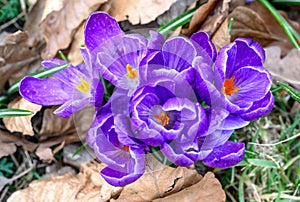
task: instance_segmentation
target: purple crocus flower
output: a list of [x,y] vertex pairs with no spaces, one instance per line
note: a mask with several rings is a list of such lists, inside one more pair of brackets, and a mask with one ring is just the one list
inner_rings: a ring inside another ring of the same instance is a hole
[[[25,77],[20,84],[20,93],[24,98],[33,103],[45,106],[62,105],[53,112],[57,115],[66,118],[73,114],[73,113],[82,109],[90,103],[92,106],[99,107],[101,106],[104,92],[103,85],[98,79],[98,75],[94,72],[90,63],[90,57],[88,52],[86,49],[82,49],[82,53],[87,63],[75,66],[72,65],[56,73],[50,78],[41,79],[30,76]],[[67,64],[67,62],[59,59],[47,59],[42,62],[42,64],[45,68],[49,68],[60,65]]]
[[[166,141],[162,143],[161,148],[162,153],[172,162],[181,166],[186,166],[190,165],[197,160],[204,160],[208,165],[213,165],[206,159],[214,155],[215,159],[220,159],[216,166],[223,167],[232,166],[242,160],[244,153],[244,145],[240,143],[236,143],[240,149],[238,153],[234,148],[227,147],[228,140],[234,129],[240,128],[250,123],[238,116],[232,115],[226,108],[226,101],[223,94],[211,83],[215,76],[212,67],[216,59],[216,50],[207,33],[199,32],[192,35],[190,39],[182,37],[174,37],[161,44],[161,38],[159,33],[152,33],[155,42],[161,46],[161,50],[152,52],[152,57],[148,58],[147,65],[142,67],[140,72],[145,83],[164,75],[171,75],[175,72],[181,75],[181,79],[186,81],[193,90],[186,92],[188,88],[181,86],[184,90],[181,94],[186,97],[191,92],[196,98],[196,102],[200,103],[204,102],[208,106],[205,110],[209,125],[206,133],[198,133],[192,136],[182,132],[175,137],[172,141]],[[226,148],[226,155],[231,155],[233,159],[224,158],[225,152],[217,152],[221,148]],[[231,146],[235,144],[230,142]],[[206,116],[202,114],[201,117]],[[141,93],[143,96],[145,93]]]
[[101,176],[109,183],[114,186],[124,186],[138,179],[145,172],[145,146],[131,137],[132,131],[128,128],[128,123],[119,127],[118,123],[123,123],[125,119],[120,115],[114,117],[111,111],[111,104],[110,102],[98,111],[90,128],[87,133],[87,143],[93,148],[97,158],[108,166],[101,170]]
[[240,116],[247,121],[251,121],[265,115],[270,112],[274,104],[274,98],[270,91],[272,80],[270,73],[265,69],[263,65],[265,57],[263,48],[256,42],[250,39],[240,38],[220,49],[215,63],[214,82],[217,89],[223,94],[226,101],[226,105],[229,112]]
[[85,35],[85,43],[88,50],[92,53],[92,57],[95,62],[102,77],[109,81],[118,88],[128,90],[130,94],[139,84],[139,68],[143,59],[147,52],[147,42],[146,38],[138,34],[125,34],[118,25],[117,21],[106,13],[102,12],[94,12],[87,20],[84,33]]

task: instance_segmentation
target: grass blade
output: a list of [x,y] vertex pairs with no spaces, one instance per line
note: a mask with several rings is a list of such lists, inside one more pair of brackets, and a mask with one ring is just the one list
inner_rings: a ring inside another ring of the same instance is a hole
[[80,147],[76,149],[76,151],[72,154],[72,158],[73,158],[78,154],[87,146],[87,142],[84,142]]
[[34,114],[34,113],[28,110],[17,109],[13,109],[11,108],[9,109],[0,109],[0,118],[8,117],[17,116],[28,116]]
[[293,34],[289,27],[291,27],[281,14],[275,9],[269,1],[265,0],[256,0],[260,3],[270,11],[270,12],[277,21],[282,27],[285,32],[293,45],[294,45],[297,50],[300,50],[300,48],[296,40],[295,39]]
[[274,162],[263,159],[248,159],[250,158],[247,159],[250,164],[256,166],[263,167],[267,167],[278,168],[278,167]]
[[191,22],[190,21],[198,8],[202,6],[202,5],[206,3],[206,2],[202,4],[185,12],[174,19],[170,21],[170,22],[163,26],[157,29],[157,31],[163,35],[167,35],[169,32],[173,31],[177,28],[189,22]]
[[277,81],[277,84],[289,94],[293,99],[299,103],[300,103],[300,93],[298,92],[293,88],[287,84],[279,81]]

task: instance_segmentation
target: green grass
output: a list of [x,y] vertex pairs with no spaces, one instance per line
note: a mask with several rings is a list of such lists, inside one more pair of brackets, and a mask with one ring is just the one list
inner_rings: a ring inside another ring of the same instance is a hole
[[[289,103],[295,102],[291,96],[282,96],[278,90],[273,91],[276,87],[272,89],[277,100],[276,105],[271,113],[266,117],[252,123],[248,126],[235,132],[231,139],[246,142],[246,151],[244,160],[233,168],[222,170],[215,170],[217,174],[223,176],[221,180],[224,189],[227,195],[227,201],[261,201],[266,202],[270,201],[281,202],[287,201],[292,202],[300,201],[300,189],[299,185],[300,181],[300,117],[299,113],[292,114],[286,109],[290,109]],[[285,106],[285,110],[282,109],[281,105]]]
[[0,176],[4,176],[7,177],[13,174],[14,172],[14,163],[10,161],[9,161],[7,157],[4,157],[0,159]]
[[0,24],[4,23],[16,17],[22,12],[20,0],[0,0]]

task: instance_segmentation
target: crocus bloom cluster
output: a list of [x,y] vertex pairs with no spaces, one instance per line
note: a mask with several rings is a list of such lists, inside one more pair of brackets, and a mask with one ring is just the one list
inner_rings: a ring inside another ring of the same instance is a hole
[[[204,32],[195,33],[189,38],[179,36],[166,39],[160,34],[151,30],[149,39],[139,34],[125,34],[114,19],[104,12],[95,12],[88,18],[85,28],[85,43],[86,47],[81,50],[86,65],[71,66],[54,75],[53,78],[43,79],[27,77],[21,82],[20,91],[21,95],[32,102],[43,105],[55,105],[62,104],[56,113],[61,116],[66,117],[84,107],[88,103],[97,108],[93,123],[87,133],[86,140],[93,149],[98,159],[107,165],[101,172],[102,177],[113,186],[123,186],[138,179],[145,172],[145,155],[150,152],[152,148],[159,148],[162,154],[170,161],[179,166],[188,166],[200,160],[212,167],[225,168],[235,165],[243,159],[245,147],[244,143],[229,141],[230,136],[234,130],[246,126],[249,122],[265,115],[271,110],[274,104],[274,99],[270,92],[271,78],[269,73],[264,67],[264,52],[261,46],[253,40],[241,38],[220,49],[218,54],[208,34]],[[98,78],[100,76],[115,86],[115,90],[108,101],[102,107],[103,87]],[[47,69],[65,62],[54,59],[44,61],[43,64]]]

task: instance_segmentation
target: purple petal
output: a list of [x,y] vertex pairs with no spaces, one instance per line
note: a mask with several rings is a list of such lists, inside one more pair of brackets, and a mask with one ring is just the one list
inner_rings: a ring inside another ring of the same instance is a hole
[[200,74],[202,78],[210,82],[212,82],[214,78],[212,62],[205,57],[196,56],[194,60],[192,66],[196,69],[197,69]]
[[69,63],[66,61],[55,58],[49,58],[51,59],[47,59],[41,62],[42,66],[47,69],[50,68],[61,65]]
[[186,69],[192,65],[193,59],[197,56],[197,52],[195,48],[191,42],[187,39],[183,37],[174,37],[172,38],[167,40],[163,46],[162,50],[166,68],[170,69],[174,69],[180,72],[185,69]]
[[97,58],[98,56],[98,62],[100,65],[99,70],[102,77],[113,83],[115,85],[121,88],[126,88],[126,86],[119,85],[120,80],[124,78],[127,72],[126,67],[128,65],[135,69],[139,69],[140,64],[147,51],[146,46],[146,40],[143,36],[135,34],[127,35],[120,38],[116,41],[112,41],[111,44],[105,45],[100,49],[103,49],[102,52],[98,53]]
[[85,107],[89,104],[89,99],[87,98],[82,98],[84,99],[76,100],[70,100],[66,102],[61,106],[54,111],[54,115],[55,113],[56,115],[64,118],[68,118],[70,116],[74,113],[78,111],[79,111]]
[[97,107],[101,107],[102,105],[104,94],[104,87],[102,83],[99,79],[95,78],[96,79],[93,79],[91,88],[91,92],[92,96],[90,100],[91,105]]
[[91,51],[92,51],[100,46],[105,42],[116,36],[124,34],[116,20],[106,13],[104,12],[95,12],[91,14],[87,20],[84,32],[85,40],[85,44],[87,48]]
[[108,167],[103,168],[100,173],[103,178],[110,184],[113,186],[120,186],[122,187],[135,181],[142,176],[142,174],[130,173],[119,172],[119,171],[112,169]]
[[28,76],[21,81],[20,86],[20,90],[19,90],[22,97],[33,103],[45,106],[48,106],[59,105],[64,103],[71,99],[72,99],[72,92],[75,90],[59,81],[51,78],[41,79]]
[[163,35],[162,35],[159,33],[155,31],[150,30],[149,32],[150,34],[150,39],[148,43],[148,48],[150,51],[154,51],[161,50],[165,40],[164,39]]
[[206,57],[207,54],[209,56],[211,61],[215,61],[217,53],[216,54],[216,49],[213,43],[210,39],[210,35],[208,33],[204,32],[196,32],[198,33],[194,33],[190,38],[194,44],[196,48],[198,53],[197,55],[199,56]]
[[218,168],[227,168],[233,166],[238,163],[243,159],[245,151],[245,144],[240,142],[235,142],[227,141],[226,143],[218,147],[214,148],[214,150],[203,160],[208,166]]
[[163,143],[161,149],[161,151],[170,161],[179,166],[189,166],[193,164],[194,162],[193,160],[188,157],[182,152],[174,151],[176,150],[181,146],[174,144],[172,147],[171,144],[165,143]]
[[240,115],[243,119],[248,121],[252,121],[259,118],[264,116],[269,113],[272,109],[274,105],[274,98],[271,92],[267,92],[269,93],[262,99],[253,103],[249,110],[248,110],[244,113]]
[[259,100],[263,98],[268,92],[271,86],[271,82],[272,82],[268,72],[264,69],[262,69],[258,67],[243,67],[238,70],[233,74],[234,78],[235,78],[234,83],[235,86],[241,88],[237,91],[239,92],[234,93],[230,96],[228,96],[228,98],[231,102],[240,106],[242,106],[247,102],[251,102]]
[[218,72],[221,76],[225,73],[227,78],[231,78],[234,72],[239,69],[246,66],[263,66],[264,60],[264,51],[260,45],[256,42],[252,40],[248,39],[237,39],[232,43],[227,45],[220,49],[218,56],[216,60],[215,67]]
[[249,124],[249,121],[246,121],[239,116],[231,115],[229,115],[224,121],[222,125],[221,125],[219,129],[222,130],[233,130],[241,128]]

